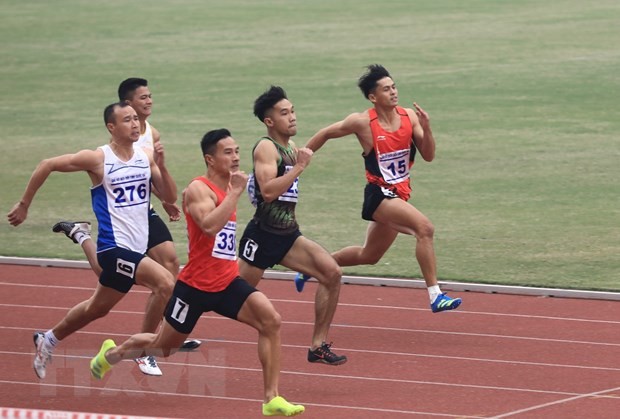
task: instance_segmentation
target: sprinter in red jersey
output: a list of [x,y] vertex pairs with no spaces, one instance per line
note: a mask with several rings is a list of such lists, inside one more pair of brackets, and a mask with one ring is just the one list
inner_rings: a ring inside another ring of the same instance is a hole
[[117,347],[111,339],[104,341],[100,351],[91,361],[91,375],[100,380],[112,366],[122,360],[146,355],[169,356],[177,350],[191,332],[202,314],[210,311],[247,324],[258,330],[258,353],[263,368],[264,398],[262,410],[264,416],[293,416],[304,412],[304,406],[289,403],[277,393],[280,368],[280,335],[281,317],[267,297],[240,278],[236,255],[236,210],[239,197],[245,192],[248,176],[239,170],[239,147],[226,128],[207,132],[200,143],[207,168],[206,175],[195,178],[183,192],[183,208],[187,222],[189,241],[189,256],[187,265],[181,271],[165,313],[165,320],[158,334],[144,333],[134,335]]
[[[341,267],[377,263],[393,243],[398,233],[413,235],[416,239],[415,255],[428,289],[432,312],[440,312],[457,308],[462,302],[460,298],[451,298],[441,291],[437,281],[436,259],[433,242],[434,226],[428,218],[408,202],[411,193],[410,171],[417,150],[425,161],[432,161],[435,156],[435,143],[428,114],[414,102],[414,109],[398,107],[398,90],[388,71],[382,65],[370,65],[358,84],[365,97],[374,105],[364,112],[351,114],[344,119],[320,130],[307,142],[306,147],[316,152],[327,140],[355,134],[363,150],[367,181],[361,218],[370,221],[364,246],[348,246],[331,254]],[[296,278],[297,289],[301,291],[308,276],[300,273]]]

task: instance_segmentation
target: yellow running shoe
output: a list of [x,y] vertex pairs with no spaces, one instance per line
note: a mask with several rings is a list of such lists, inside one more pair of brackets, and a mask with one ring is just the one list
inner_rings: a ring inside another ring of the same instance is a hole
[[286,417],[295,416],[301,414],[305,411],[305,407],[301,405],[295,405],[290,403],[281,396],[277,396],[267,403],[263,403],[262,410],[264,416],[288,416]]
[[102,379],[105,374],[110,370],[112,366],[110,365],[105,357],[106,352],[112,348],[116,347],[115,343],[112,339],[108,339],[103,342],[100,350],[96,356],[90,361],[90,367],[91,375],[96,379]]

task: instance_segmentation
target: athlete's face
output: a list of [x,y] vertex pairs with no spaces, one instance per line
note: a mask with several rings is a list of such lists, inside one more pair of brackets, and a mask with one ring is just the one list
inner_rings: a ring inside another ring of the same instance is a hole
[[127,101],[135,110],[140,118],[145,119],[151,115],[153,102],[152,99],[152,94],[147,86],[140,86],[134,91],[134,95],[131,99]]
[[376,105],[381,106],[398,106],[398,91],[394,82],[391,78],[385,77],[377,82],[377,85],[373,93],[369,94],[369,100]]
[[114,138],[125,141],[130,141],[134,142],[138,140],[140,136],[140,124],[138,116],[135,110],[130,106],[123,107],[116,107],[114,114],[114,122],[107,124],[108,129]]
[[211,155],[206,155],[209,170],[213,170],[222,173],[222,174],[239,171],[240,156],[239,147],[236,142],[232,137],[225,137],[217,142],[215,154]]
[[269,111],[268,115],[265,119],[265,124],[272,130],[279,134],[290,137],[296,135],[297,131],[295,110],[293,104],[287,99],[283,99],[275,104],[273,108]]

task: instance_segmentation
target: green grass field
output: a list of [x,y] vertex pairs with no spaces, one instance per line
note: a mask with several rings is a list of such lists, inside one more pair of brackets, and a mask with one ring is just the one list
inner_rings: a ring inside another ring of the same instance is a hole
[[[181,189],[204,170],[198,143],[205,131],[227,126],[241,145],[244,169],[250,170],[250,148],[265,129],[252,114],[252,101],[271,84],[283,85],[296,107],[299,132],[295,142],[302,144],[319,128],[369,106],[355,85],[366,64],[381,63],[389,69],[398,85],[401,106],[417,101],[430,113],[437,144],[437,159],[430,164],[419,160],[415,166],[413,203],[435,222],[439,277],[444,280],[620,291],[620,155],[617,105],[620,88],[620,4],[616,0],[539,2],[532,0],[410,1],[327,0],[227,1],[180,0],[175,2],[58,0],[53,2],[4,0],[0,17],[0,47],[1,207],[5,215],[21,195],[31,173],[42,158],[99,146],[109,140],[101,116],[103,108],[116,99],[116,87],[125,77],[138,76],[149,79],[156,106],[151,121],[160,130],[167,152],[167,162]],[[302,201],[297,210],[303,233],[333,251],[346,245],[363,243],[366,225],[359,217],[364,182],[361,149],[353,137],[330,141],[317,155],[300,182]],[[5,222],[0,229],[0,255],[83,258],[79,248],[49,230],[58,219],[93,219],[86,174],[54,174],[39,192],[24,224],[15,229]],[[402,236],[378,265],[347,268],[345,273],[419,278],[411,237]],[[184,224],[170,224],[182,262],[186,261]],[[241,230],[251,215],[249,202],[241,204],[238,216]]]

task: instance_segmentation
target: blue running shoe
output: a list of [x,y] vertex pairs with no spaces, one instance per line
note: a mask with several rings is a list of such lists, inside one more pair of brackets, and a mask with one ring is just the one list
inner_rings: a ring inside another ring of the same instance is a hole
[[460,306],[462,302],[462,298],[452,298],[448,297],[446,293],[441,293],[435,300],[431,305],[432,312],[435,313],[455,309]]
[[295,284],[297,291],[301,293],[303,291],[305,284],[311,277],[311,276],[298,272],[295,277]]

